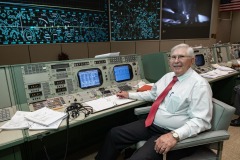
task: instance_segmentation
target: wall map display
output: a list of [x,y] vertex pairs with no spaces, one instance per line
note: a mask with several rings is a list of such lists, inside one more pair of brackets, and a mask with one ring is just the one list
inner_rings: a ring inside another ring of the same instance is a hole
[[88,0],[90,1],[82,0],[4,0],[2,1],[9,2],[17,3],[28,4],[44,5],[47,6],[56,6],[67,7],[72,8],[85,9],[95,10],[104,11],[105,9],[106,0]]
[[10,4],[8,5],[0,3],[0,44],[28,44],[51,43],[57,43],[80,42],[96,42],[109,41],[108,22],[108,15],[107,11],[85,10],[76,9],[56,8],[52,8],[36,6],[23,5],[14,5]]
[[93,0],[89,1],[83,0],[55,1],[57,0],[10,0],[0,2],[0,44],[36,44],[59,43],[84,42],[96,42],[119,41],[154,40],[181,39],[206,38],[210,38],[210,33],[212,6],[213,1],[211,0],[129,0]]

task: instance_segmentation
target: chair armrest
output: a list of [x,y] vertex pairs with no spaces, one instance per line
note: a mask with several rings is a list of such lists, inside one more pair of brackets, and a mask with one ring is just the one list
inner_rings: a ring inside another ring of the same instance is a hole
[[148,114],[150,110],[151,106],[146,106],[148,107],[144,107],[136,108],[134,109],[134,113],[135,115],[139,115]]
[[177,143],[177,145],[171,150],[176,150],[186,148],[202,145],[214,143],[219,142],[226,140],[228,140],[230,136],[226,130],[219,130],[215,131],[208,131],[201,133],[198,135],[197,136],[188,138]]
[[[176,144],[176,146],[171,150],[176,150],[186,148],[197,146],[203,145],[210,144],[218,142],[221,142],[225,140],[228,140],[230,136],[226,130],[218,130],[216,131],[208,131],[201,133],[198,135],[197,136],[188,138],[181,141]],[[143,144],[147,141],[141,141],[137,143],[136,147],[139,148],[144,145]]]
[[[225,140],[228,140],[230,136],[226,130],[219,130],[213,131],[209,130],[201,133],[194,137],[191,137],[183,140],[177,143],[176,146],[171,150],[176,150],[186,148],[203,145],[210,144],[218,142],[221,142]],[[140,115],[147,114],[149,113],[151,106],[148,106],[146,107],[135,108],[134,110],[134,114],[138,116]],[[138,141],[137,148],[138,148],[144,144],[146,142],[144,141],[140,141],[139,143]]]

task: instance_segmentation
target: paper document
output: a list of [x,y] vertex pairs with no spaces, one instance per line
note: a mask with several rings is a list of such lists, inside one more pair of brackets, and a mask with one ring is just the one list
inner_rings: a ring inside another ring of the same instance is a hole
[[29,127],[28,121],[25,118],[23,118],[31,112],[17,111],[11,119],[11,120],[8,121],[0,127],[2,129],[8,130],[21,129],[25,129]]
[[61,119],[57,121],[48,126],[41,125],[33,122],[29,122],[29,130],[47,130],[54,129],[58,129],[60,125],[63,120],[64,119]]
[[92,107],[94,112],[99,111],[111,108],[115,106],[116,106],[128,103],[136,100],[129,99],[119,98],[115,95],[110,96],[106,97],[105,97],[90,101],[84,103],[88,104],[87,105]]
[[135,100],[123,98],[120,98],[115,95],[113,95],[111,96],[106,97],[103,99],[105,99],[109,102],[113,103],[115,105],[120,105],[125,104],[130,102],[135,101]]
[[95,58],[103,58],[112,57],[119,56],[120,52],[111,52],[113,53],[109,53],[98,55],[96,55]]
[[218,65],[220,64],[212,64],[213,67],[222,71],[227,71],[231,72],[235,71],[235,70],[229,67],[223,66]]
[[17,111],[12,118],[0,127],[0,129],[9,130],[26,129],[28,128],[30,130],[45,130],[54,129],[58,129],[58,128],[61,123],[63,119],[60,119],[55,122],[54,122],[48,126],[42,125],[39,124],[32,121],[27,120],[25,117],[28,116],[32,116],[30,115],[34,112],[21,111]]
[[210,78],[211,79],[219,77],[220,76],[211,71],[210,71],[202,74],[200,74],[200,75],[205,78]]
[[48,126],[53,123],[61,119],[64,119],[67,115],[66,113],[52,110],[46,107],[44,107],[40,109],[35,111],[30,114],[24,117],[28,120],[45,126]]
[[225,71],[218,69],[216,69],[205,73],[199,74],[203,77],[208,78],[215,78],[229,74],[231,71]]

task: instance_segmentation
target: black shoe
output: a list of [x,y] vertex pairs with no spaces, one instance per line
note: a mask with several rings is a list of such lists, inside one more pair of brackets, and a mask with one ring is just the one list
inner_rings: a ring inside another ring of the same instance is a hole
[[132,155],[136,150],[137,149],[131,148],[127,148],[126,150],[125,148],[124,160],[125,160],[131,157]]
[[230,121],[233,123],[235,122],[233,121],[240,120],[240,116],[237,118]]
[[231,121],[230,126],[233,126],[240,127],[240,119],[238,118],[239,119],[235,119]]

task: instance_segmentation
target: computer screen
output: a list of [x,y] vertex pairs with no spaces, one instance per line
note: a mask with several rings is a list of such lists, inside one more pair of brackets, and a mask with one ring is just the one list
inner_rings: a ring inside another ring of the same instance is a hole
[[195,65],[199,67],[206,65],[205,64],[205,58],[203,54],[199,54],[195,55]]
[[117,82],[127,81],[132,79],[133,78],[133,74],[131,65],[127,64],[123,64],[125,65],[117,65],[113,67],[114,75],[116,83]]
[[85,89],[90,88],[101,86],[103,82],[101,70],[97,68],[93,68],[91,69],[86,69],[78,71],[77,75],[79,82],[79,86],[81,89]]
[[234,52],[233,53],[236,59],[238,59],[240,55],[240,53],[239,49],[234,49]]
[[240,44],[231,44],[230,51],[231,55],[231,59],[236,59],[240,58]]

